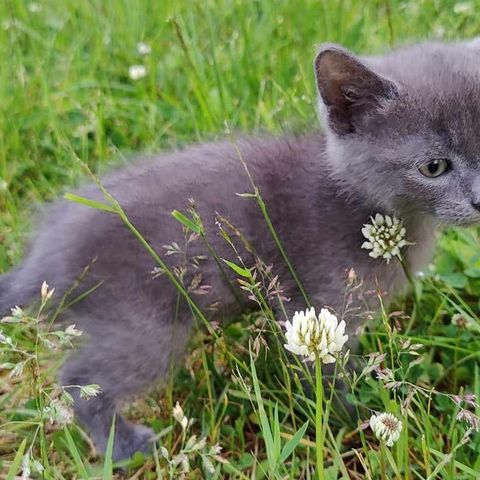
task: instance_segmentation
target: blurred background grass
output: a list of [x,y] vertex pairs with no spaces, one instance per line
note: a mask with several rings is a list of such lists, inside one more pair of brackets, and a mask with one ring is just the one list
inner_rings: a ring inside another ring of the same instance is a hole
[[[480,1],[456,2],[451,0],[387,1],[330,0],[276,1],[68,0],[49,0],[34,2],[23,0],[3,0],[0,4],[0,57],[4,61],[0,73],[0,271],[19,259],[32,206],[37,202],[52,199],[63,187],[80,182],[81,175],[75,156],[85,161],[96,171],[107,161],[114,161],[137,151],[153,151],[223,135],[225,119],[234,128],[246,131],[308,130],[316,126],[314,107],[315,94],[311,64],[316,45],[325,41],[340,43],[359,52],[377,53],[397,44],[428,38],[463,38],[476,35],[480,28]],[[147,77],[134,81],[128,77],[129,66],[143,64],[148,70]],[[141,56],[136,48],[139,42],[146,42],[153,49],[149,55]]]
[[[84,178],[76,159],[82,159],[97,173],[126,161],[136,152],[150,152],[223,136],[226,122],[239,131],[304,131],[317,127],[312,61],[318,43],[335,41],[359,53],[380,53],[393,46],[425,39],[464,39],[480,34],[480,1],[426,0],[411,1],[307,0],[244,1],[210,0],[201,1],[97,0],[1,0],[0,9],[0,271],[4,271],[21,258],[37,204],[48,201]],[[425,317],[415,324],[409,338],[428,347],[421,366],[404,367],[408,380],[457,392],[461,386],[480,394],[480,371],[478,367],[478,332],[461,331],[449,323],[452,314],[466,312],[478,321],[480,289],[480,263],[478,231],[474,230],[451,230],[441,237],[435,263],[435,279],[422,282]],[[175,386],[169,385],[168,401],[162,404],[154,396],[130,406],[129,417],[152,425],[158,430],[168,424],[173,398],[182,398],[192,415],[200,419],[202,430],[219,441],[237,469],[255,472],[252,450],[263,459],[252,411],[219,353],[207,337],[200,336]],[[424,432],[436,452],[449,452],[458,438],[448,400],[438,396],[431,411],[423,411],[409,447],[413,462],[422,455]],[[460,457],[462,477],[453,462],[440,471],[439,478],[474,478],[480,467],[479,436]],[[260,372],[269,394],[294,416],[291,394],[281,386],[282,366],[271,362]],[[224,328],[222,341],[243,356],[251,331],[238,322]],[[382,386],[372,384],[360,387],[359,398],[364,404],[381,406]],[[61,435],[51,437],[64,478],[73,478]],[[375,350],[386,338],[374,328],[375,335],[362,339],[367,351]],[[128,76],[130,66],[145,65],[148,75],[135,81]],[[137,49],[140,41],[151,47],[151,53],[142,56]],[[4,450],[8,460],[15,445],[7,443]],[[1,384],[11,395],[20,386]],[[407,301],[398,307],[408,311],[412,304]],[[196,398],[209,399],[199,406]],[[246,322],[255,329],[255,318]],[[443,454],[431,454],[439,462]],[[85,443],[77,433],[78,444]]]

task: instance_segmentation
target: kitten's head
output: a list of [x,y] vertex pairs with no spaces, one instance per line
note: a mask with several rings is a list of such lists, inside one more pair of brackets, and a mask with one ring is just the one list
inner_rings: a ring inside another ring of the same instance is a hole
[[477,67],[480,55],[469,46],[426,44],[399,51],[382,58],[372,58],[362,61],[340,46],[328,45],[321,48],[314,62],[317,83],[320,95],[320,105],[327,127],[327,145],[329,161],[336,176],[348,190],[354,191],[374,207],[400,213],[411,210],[431,215],[448,224],[468,224],[480,221],[480,68]]

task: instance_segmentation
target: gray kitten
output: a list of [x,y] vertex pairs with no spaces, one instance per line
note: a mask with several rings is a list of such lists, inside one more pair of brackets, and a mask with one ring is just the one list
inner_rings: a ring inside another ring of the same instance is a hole
[[[405,255],[414,272],[430,257],[436,224],[470,224],[480,220],[480,136],[476,128],[480,123],[480,50],[475,43],[427,43],[395,51],[384,56],[360,59],[337,45],[322,46],[314,63],[326,133],[315,133],[300,137],[240,139],[237,146],[266,203],[272,222],[294,267],[314,305],[343,309],[346,273],[352,266],[368,290],[378,284],[393,293],[406,282],[397,261],[390,264],[370,258],[362,246],[361,226],[376,212],[392,213],[404,220],[411,245]],[[99,286],[67,313],[80,328],[88,333],[89,340],[66,362],[61,379],[64,385],[100,384],[103,394],[86,402],[76,395],[75,410],[79,421],[87,427],[100,451],[105,450],[109,428],[119,400],[143,390],[166,374],[172,362],[182,356],[192,324],[192,314],[184,302],[177,303],[177,293],[165,275],[153,278],[154,261],[117,216],[63,200],[53,205],[22,264],[0,279],[0,313],[7,313],[8,307],[29,302],[45,279],[62,296],[90,264],[79,291]],[[227,218],[251,243],[259,257],[273,265],[280,276],[291,313],[306,306],[277,249],[256,202],[235,195],[252,189],[235,147],[229,142],[196,145],[179,152],[141,160],[107,177],[103,183],[124,208],[131,221],[156,251],[164,253],[163,245],[183,241],[181,226],[171,215],[172,209],[185,210],[189,197],[194,199],[213,249],[223,258],[234,258],[231,248],[219,235],[216,212]],[[212,287],[207,294],[195,298],[201,309],[219,301],[218,318],[233,314],[250,306],[247,299],[238,303],[211,256],[201,264],[202,281]],[[114,451],[117,460],[148,449],[151,430],[130,424],[118,415]],[[102,195],[93,184],[80,189],[78,194],[102,201]],[[188,248],[190,258],[209,254],[199,240]],[[248,266],[254,263],[253,255],[239,244],[239,252]],[[347,318],[350,336],[358,326],[357,318]],[[166,256],[166,261],[173,265],[175,256]],[[193,273],[188,273],[185,282],[190,283]]]

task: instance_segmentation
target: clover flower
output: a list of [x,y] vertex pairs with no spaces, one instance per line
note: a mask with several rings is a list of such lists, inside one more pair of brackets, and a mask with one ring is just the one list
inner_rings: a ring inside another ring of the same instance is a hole
[[39,4],[34,2],[30,2],[27,7],[30,12],[35,14],[40,12],[42,10],[42,6]]
[[149,55],[151,52],[151,47],[147,44],[143,42],[139,42],[137,45],[137,51],[139,55],[144,56]]
[[133,65],[129,67],[128,74],[130,78],[131,79],[135,81],[145,77],[147,74],[147,68],[143,65]]
[[378,415],[372,415],[369,422],[372,430],[378,439],[385,442],[386,446],[391,447],[399,439],[403,426],[401,420],[397,419],[392,413],[382,413]]
[[369,255],[374,258],[383,257],[389,263],[390,259],[396,256],[401,260],[400,249],[409,243],[405,239],[406,229],[398,218],[376,213],[375,218],[371,217],[371,223],[363,225],[362,233],[367,240],[362,244],[361,248],[371,250]]
[[473,318],[472,319],[469,315],[457,313],[452,316],[451,321],[452,324],[460,328],[473,331],[478,330],[478,328]]
[[314,307],[302,312],[295,312],[292,321],[286,321],[286,338],[287,342],[284,346],[286,349],[295,354],[307,357],[307,360],[314,361],[317,357],[324,363],[335,363],[335,353],[340,352],[348,337],[345,333],[345,321],[339,323],[337,317],[331,313],[328,309],[322,308],[317,318]]

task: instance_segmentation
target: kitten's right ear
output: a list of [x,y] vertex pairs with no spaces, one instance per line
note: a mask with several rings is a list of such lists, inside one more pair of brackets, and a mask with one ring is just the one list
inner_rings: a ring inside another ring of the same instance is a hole
[[344,48],[336,45],[327,45],[321,48],[315,59],[314,64],[317,86],[322,100],[326,107],[329,125],[335,133],[342,135],[355,132],[363,117],[372,113],[387,101],[398,96],[398,90],[394,83],[382,77],[374,72]]

